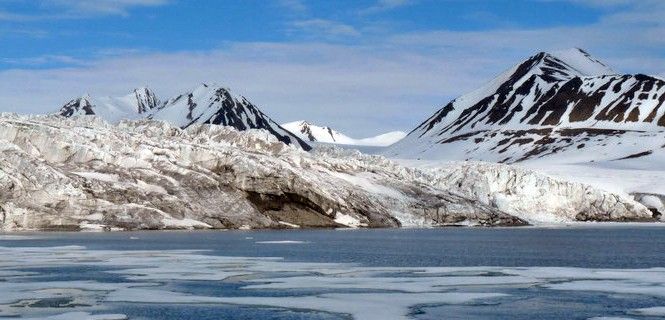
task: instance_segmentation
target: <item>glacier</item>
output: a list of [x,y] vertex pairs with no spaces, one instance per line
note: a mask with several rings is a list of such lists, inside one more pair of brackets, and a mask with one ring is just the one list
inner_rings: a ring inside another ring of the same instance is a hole
[[483,163],[459,163],[434,169],[411,168],[379,156],[328,146],[307,152],[297,146],[284,144],[268,131],[254,129],[242,131],[229,127],[206,124],[194,124],[184,129],[163,121],[147,120],[124,120],[114,125],[94,116],[63,117],[55,115],[32,115],[0,114],[0,231],[45,230],[223,229],[345,227],[425,227],[447,225],[521,225],[551,222],[594,221],[653,221],[652,211],[627,196],[545,176],[526,169]]
[[317,125],[303,120],[281,124],[282,127],[302,139],[311,143],[324,143],[346,145],[371,146],[382,147],[391,145],[404,138],[406,133],[399,131],[393,131],[381,134],[376,136],[358,139],[353,138],[330,127]]

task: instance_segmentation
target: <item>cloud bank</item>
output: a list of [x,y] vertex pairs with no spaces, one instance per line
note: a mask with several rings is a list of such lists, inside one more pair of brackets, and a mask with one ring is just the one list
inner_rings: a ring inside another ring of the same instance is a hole
[[[428,30],[413,32],[381,31],[363,32],[372,29],[367,26],[302,15],[291,22],[290,28],[306,29],[312,35],[298,41],[282,42],[236,42],[221,44],[217,49],[200,51],[155,52],[117,48],[117,55],[101,54],[84,61],[77,59],[66,67],[45,69],[17,69],[0,71],[0,110],[25,113],[54,111],[71,98],[87,93],[94,95],[124,95],[134,87],[148,85],[163,97],[175,95],[202,82],[216,82],[246,96],[279,122],[305,119],[334,127],[351,135],[364,136],[392,130],[409,130],[451,99],[475,88],[532,54],[542,51],[581,47],[620,72],[665,75],[665,22],[665,2],[657,1],[630,2],[616,1],[611,2],[584,2],[607,12],[597,21],[584,25],[537,28],[500,28],[476,31]],[[304,1],[281,1],[290,11],[308,11]],[[52,55],[47,57],[25,57],[37,64],[42,60],[68,61],[68,56]],[[374,7],[391,8],[406,5],[408,1],[380,1]],[[123,5],[159,5],[162,1],[126,0]],[[125,7],[121,6],[103,9],[120,15]],[[59,1],[79,10],[89,10],[75,6],[78,1]],[[110,53],[115,48],[105,48]]]

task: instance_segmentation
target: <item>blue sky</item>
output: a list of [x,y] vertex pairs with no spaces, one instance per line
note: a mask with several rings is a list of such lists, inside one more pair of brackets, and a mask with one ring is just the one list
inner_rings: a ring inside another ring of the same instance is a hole
[[665,74],[665,1],[590,0],[586,1],[376,0],[335,1],[311,0],[96,0],[0,0],[0,111],[49,112],[70,99],[87,92],[93,95],[123,95],[136,86],[148,85],[165,98],[195,86],[200,82],[216,82],[248,97],[278,121],[309,120],[332,126],[356,136],[370,135],[389,130],[409,130],[450,99],[480,85],[521,60],[538,51],[582,47],[620,72],[661,75]]

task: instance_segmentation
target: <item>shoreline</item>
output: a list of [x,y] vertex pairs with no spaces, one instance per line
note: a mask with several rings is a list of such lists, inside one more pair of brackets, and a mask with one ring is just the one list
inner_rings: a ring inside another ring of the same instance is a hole
[[224,232],[275,232],[273,231],[284,232],[333,231],[354,231],[393,230],[397,231],[414,230],[491,230],[500,229],[505,230],[512,229],[516,230],[525,229],[581,229],[604,228],[628,228],[632,227],[649,228],[656,228],[665,227],[665,222],[661,221],[647,222],[569,222],[558,224],[545,224],[513,226],[487,226],[479,225],[475,226],[461,225],[439,226],[428,227],[426,226],[405,227],[367,228],[264,228],[248,229],[212,229],[208,228],[196,229],[147,229],[125,230],[32,230],[0,231],[0,241],[6,236],[19,236],[27,234],[73,234],[77,233],[88,234],[155,233],[188,233],[207,232],[211,233]]

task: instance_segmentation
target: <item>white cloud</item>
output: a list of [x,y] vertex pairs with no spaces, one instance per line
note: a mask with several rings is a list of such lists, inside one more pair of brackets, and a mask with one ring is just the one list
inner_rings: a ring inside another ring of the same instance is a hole
[[13,65],[30,66],[40,66],[48,64],[53,64],[80,65],[84,65],[85,61],[70,56],[64,55],[41,55],[43,56],[20,58],[0,58],[0,62]]
[[[554,1],[569,2],[576,3],[582,5],[595,7],[608,8],[619,6],[628,5],[634,5],[639,1],[631,0],[543,0],[552,2]],[[660,0],[641,0],[639,2],[646,3],[650,3],[648,2],[654,3],[662,1]]]
[[368,8],[361,10],[360,14],[371,14],[376,13],[401,7],[414,4],[416,0],[378,0],[375,4]]
[[123,95],[136,86],[147,84],[163,96],[175,95],[203,81],[215,81],[245,95],[278,121],[305,119],[333,126],[355,136],[369,135],[396,129],[409,130],[450,99],[473,89],[535,52],[581,46],[617,70],[634,73],[665,74],[665,59],[657,52],[665,40],[656,36],[655,29],[640,27],[640,33],[630,29],[608,29],[609,23],[603,22],[596,25],[575,27],[522,30],[501,30],[470,32],[438,31],[392,35],[382,40],[364,41],[365,45],[309,43],[238,43],[223,49],[198,52],[154,53],[138,51],[120,56],[102,57],[83,66],[46,70],[15,70],[0,72],[0,110],[27,112],[53,111],[67,100],[86,92],[96,95]]
[[376,5],[378,7],[384,8],[386,9],[390,9],[394,8],[408,5],[414,3],[414,1],[412,0],[379,0]]
[[58,19],[83,19],[98,16],[113,15],[128,16],[131,9],[138,7],[154,7],[168,4],[171,0],[43,0],[39,1],[35,0],[37,7],[33,12],[28,14],[12,12],[4,10],[0,7],[0,21],[25,22],[29,22]]
[[2,11],[0,11],[0,21],[30,21],[35,19],[35,17],[28,15],[18,14],[10,12]]
[[638,17],[665,16],[665,10],[654,4],[648,7],[641,4],[622,10],[609,12],[597,22],[586,25],[532,29],[505,29],[481,31],[460,31],[438,30],[425,32],[388,34],[381,38],[364,35],[353,27],[327,20],[302,20],[293,26],[300,32],[322,33],[354,39],[363,45],[316,43],[236,43],[219,50],[159,53],[122,49],[121,55],[100,56],[81,65],[49,70],[18,70],[0,71],[0,111],[39,112],[53,111],[69,99],[86,92],[96,95],[121,95],[130,91],[132,87],[147,84],[163,96],[174,95],[202,81],[214,81],[230,87],[259,105],[277,121],[305,119],[336,127],[354,136],[368,135],[396,129],[409,130],[450,99],[475,88],[535,52],[580,46],[607,63],[617,71],[665,75],[665,60],[662,49],[665,45],[663,21]]
[[469,70],[447,63],[442,63],[419,55],[394,52],[376,53],[373,48],[310,43],[296,44],[253,43],[236,45],[228,49],[206,52],[187,52],[167,54],[150,54],[119,58],[104,59],[83,67],[42,70],[13,70],[0,72],[0,104],[2,110],[28,113],[54,111],[67,100],[87,92],[94,95],[124,95],[135,86],[147,84],[163,96],[175,95],[203,81],[214,81],[230,87],[259,105],[279,122],[303,118],[332,125],[358,136],[414,126],[446,100],[466,81],[463,77],[450,78],[449,74],[459,74]]
[[308,8],[304,3],[302,0],[277,0],[277,4],[282,7],[297,13],[302,13],[307,12]]
[[169,0],[42,0],[43,5],[55,7],[63,9],[69,13],[95,14],[104,15],[128,15],[128,10],[134,7],[146,7],[161,6],[167,4]]
[[[662,49],[665,45],[665,18],[665,1],[650,1],[630,2],[619,0],[612,1],[612,6],[621,6],[621,10],[611,10],[606,13],[596,22],[584,25],[529,29],[500,29],[480,31],[435,31],[396,35],[391,39],[398,45],[428,47],[432,50],[454,51],[476,57],[502,55],[515,57],[528,52],[554,50],[563,48],[578,47],[586,49],[599,58],[614,66],[616,70],[631,73],[658,74],[665,71],[665,57]],[[610,3],[600,2],[583,2],[587,5],[610,6]]]
[[338,37],[356,37],[362,34],[352,26],[331,20],[321,19],[310,19],[306,20],[294,21],[291,25],[296,29],[305,33],[319,36]]
[[47,31],[38,29],[28,28],[9,28],[5,29],[0,29],[0,38],[5,37],[11,36],[18,37],[43,38],[48,36],[51,34]]

